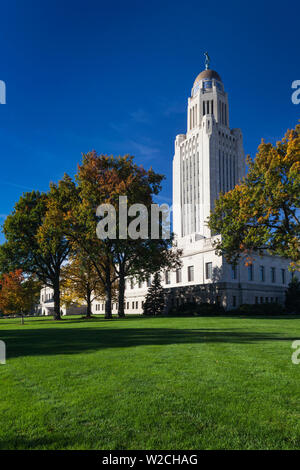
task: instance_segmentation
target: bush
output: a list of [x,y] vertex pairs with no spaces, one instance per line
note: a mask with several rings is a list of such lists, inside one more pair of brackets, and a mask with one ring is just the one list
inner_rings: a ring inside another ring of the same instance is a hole
[[169,313],[170,316],[192,316],[221,315],[225,313],[224,308],[217,305],[218,304],[202,303],[197,303],[189,302],[176,307],[170,308]]
[[288,312],[295,313],[300,313],[300,282],[294,275],[291,281],[288,286],[286,293],[285,305]]
[[265,303],[263,304],[242,304],[237,311],[237,313],[248,315],[281,315],[285,313],[285,309],[284,308],[281,304],[277,303]]

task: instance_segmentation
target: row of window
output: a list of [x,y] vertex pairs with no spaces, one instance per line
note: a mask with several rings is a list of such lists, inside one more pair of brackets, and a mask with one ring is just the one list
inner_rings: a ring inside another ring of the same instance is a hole
[[[140,304],[143,309],[144,301],[138,302],[140,301],[132,301],[130,302],[128,301],[124,303],[124,309],[130,310],[129,309],[131,308],[132,310],[137,309],[135,310],[139,309]],[[97,312],[100,311],[104,311],[105,309],[105,303],[99,303],[95,305],[95,309]],[[118,310],[118,304],[116,303],[112,303],[112,310]]]
[[[259,267],[259,281],[261,282],[265,282],[266,278],[266,271],[265,266],[261,265]],[[276,268],[271,266],[270,271],[270,279],[271,283],[276,283],[277,273]],[[248,266],[248,280],[250,281],[254,281],[254,265],[252,264]],[[280,270],[280,280],[281,284],[286,284],[286,271],[283,267]],[[236,265],[232,265],[231,270],[231,275],[232,279],[237,279],[237,267]]]
[[[257,304],[262,303],[260,304],[267,303],[277,303],[279,302],[279,298],[277,297],[260,297],[256,296],[255,299],[255,303]],[[233,296],[232,299],[232,306],[235,307],[237,306],[237,300],[236,296]]]
[[236,180],[236,168],[234,155],[231,155],[223,151],[219,150],[219,190],[225,192],[229,191],[230,189],[234,187]]
[[[212,279],[212,262],[207,262],[205,266],[206,279]],[[194,280],[194,266],[188,266],[187,269],[187,274],[188,282],[193,282]],[[182,270],[183,269],[179,268],[175,271],[176,279],[176,283],[181,283],[182,281]],[[171,283],[171,272],[169,271],[165,271],[164,276],[164,281],[167,285]],[[135,285],[134,284],[134,279],[127,280],[127,282],[129,282],[130,288],[134,289]],[[148,278],[147,282],[147,286],[148,288],[151,284],[151,278]],[[139,280],[138,285],[139,288],[143,287],[143,282]]]

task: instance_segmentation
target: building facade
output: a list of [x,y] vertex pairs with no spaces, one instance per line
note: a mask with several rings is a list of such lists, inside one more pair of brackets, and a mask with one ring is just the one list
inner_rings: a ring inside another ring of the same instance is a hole
[[[173,166],[173,227],[178,247],[183,250],[182,267],[174,272],[161,272],[163,285],[166,290],[167,307],[178,306],[185,302],[217,302],[226,309],[235,308],[244,303],[284,302],[285,291],[292,275],[288,270],[289,260],[267,254],[262,257],[256,256],[251,266],[246,266],[243,260],[235,267],[227,263],[222,256],[217,256],[213,244],[214,240],[207,224],[208,218],[220,191],[227,192],[239,182],[245,174],[245,159],[241,129],[231,129],[229,123],[229,101],[220,75],[208,67],[199,74],[194,82],[187,105],[187,133],[177,135],[175,139]],[[125,297],[125,313],[142,313],[144,301],[150,281],[140,282],[133,279],[127,279]],[[49,314],[53,311],[53,301],[50,288],[44,288],[41,293],[40,313]],[[92,314],[104,314],[104,301],[100,299],[92,303]],[[64,313],[80,313],[75,307],[72,311],[64,309]],[[117,304],[113,303],[113,313],[117,313]]]

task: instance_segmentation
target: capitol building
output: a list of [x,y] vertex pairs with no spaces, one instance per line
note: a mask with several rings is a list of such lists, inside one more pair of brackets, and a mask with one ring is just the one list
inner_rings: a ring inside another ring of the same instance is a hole
[[[291,274],[288,270],[289,260],[274,255],[254,256],[252,265],[246,266],[242,258],[237,266],[230,265],[222,256],[217,256],[213,245],[214,239],[207,224],[207,220],[220,191],[226,192],[233,188],[245,175],[245,156],[243,148],[243,137],[240,129],[230,129],[230,112],[228,96],[220,75],[215,71],[210,69],[207,61],[206,68],[195,78],[187,104],[187,132],[176,136],[174,144],[173,171],[173,226],[178,248],[182,249],[182,267],[173,272],[162,271],[162,284],[166,291],[167,308],[187,302],[217,302],[226,309],[233,309],[242,304],[277,302],[283,303],[287,286],[291,279]],[[139,282],[134,279],[127,279],[125,297],[125,314],[139,314],[143,312],[143,304],[150,282]],[[53,313],[53,290],[47,287],[41,290],[40,311],[45,315]],[[93,301],[92,314],[104,313],[104,300]],[[78,313],[78,309],[63,309],[64,313]],[[118,313],[117,303],[114,303],[112,313]],[[82,312],[86,311],[83,305]]]

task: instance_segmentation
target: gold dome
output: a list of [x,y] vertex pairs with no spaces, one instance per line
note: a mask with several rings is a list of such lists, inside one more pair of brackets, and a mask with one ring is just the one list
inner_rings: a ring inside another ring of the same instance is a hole
[[222,80],[218,73],[216,71],[209,69],[205,69],[207,70],[202,71],[196,78],[194,82],[194,86],[199,80],[208,79],[215,79],[222,82]]

